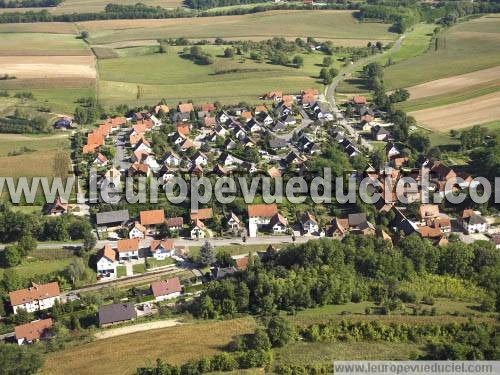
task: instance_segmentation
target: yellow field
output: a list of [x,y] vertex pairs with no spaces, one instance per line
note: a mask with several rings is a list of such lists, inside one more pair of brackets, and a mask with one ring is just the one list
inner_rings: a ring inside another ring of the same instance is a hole
[[476,124],[486,123],[500,119],[500,92],[495,92],[491,94],[482,96],[472,99],[448,105],[425,109],[408,113],[415,117],[418,123],[429,129],[439,131],[445,131],[453,129],[460,129],[469,127]]
[[61,351],[48,354],[42,373],[46,375],[68,374],[89,375],[100,374],[115,375],[133,374],[137,367],[154,364],[158,357],[170,363],[181,364],[189,360],[206,356],[211,356],[219,352],[236,336],[253,332],[256,326],[255,321],[251,318],[240,319],[216,322],[193,324],[136,333],[98,341]]

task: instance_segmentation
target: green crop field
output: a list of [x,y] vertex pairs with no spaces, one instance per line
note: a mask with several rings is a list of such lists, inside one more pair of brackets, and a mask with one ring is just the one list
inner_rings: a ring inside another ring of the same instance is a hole
[[[191,99],[198,102],[206,100],[219,100],[226,103],[237,103],[241,101],[256,102],[263,93],[270,90],[282,90],[286,92],[297,92],[301,89],[321,86],[317,79],[324,54],[317,52],[302,54],[305,65],[301,68],[289,67],[255,62],[246,56],[230,58],[221,57],[225,46],[202,46],[203,50],[215,56],[215,63],[211,65],[198,65],[180,55],[183,47],[169,47],[167,54],[148,54],[140,56],[134,56],[133,50],[137,49],[142,50],[147,47],[126,48],[127,57],[99,60],[98,64],[100,80],[99,85],[99,97],[103,104],[107,106],[123,103],[132,104],[153,102],[163,98],[175,102],[181,100]],[[138,85],[142,93],[138,99]],[[338,60],[331,66],[340,66]]]
[[91,53],[88,46],[74,35],[66,34],[58,34],[25,32],[27,33],[2,33],[0,40],[0,55],[6,55],[19,54],[32,56],[41,54],[48,55],[72,55],[70,54],[87,55]]
[[400,87],[409,87],[421,83],[446,77],[450,77],[495,66],[500,65],[500,17],[484,17],[458,24],[440,36],[437,49],[432,45],[427,52],[401,62],[387,68],[385,72],[385,83],[389,89]]
[[353,16],[351,11],[290,11],[272,11],[247,15],[175,19],[155,20],[119,20],[78,22],[79,29],[89,31],[91,44],[103,44],[121,41],[180,37],[193,38],[213,38],[220,37],[224,38],[259,39],[280,36],[290,38],[302,37],[303,38],[312,37],[324,39],[336,39],[373,41],[381,40],[387,41],[395,39],[396,34],[388,32],[389,25],[380,23],[359,23]]

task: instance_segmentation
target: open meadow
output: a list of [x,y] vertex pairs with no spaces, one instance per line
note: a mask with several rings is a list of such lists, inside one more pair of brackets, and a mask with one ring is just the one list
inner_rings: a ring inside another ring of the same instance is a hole
[[[171,102],[191,99],[196,102],[218,100],[224,103],[237,103],[241,101],[254,102],[265,92],[278,89],[287,92],[296,92],[309,87],[321,87],[318,78],[324,53],[319,52],[303,53],[304,65],[300,68],[278,65],[251,60],[247,55],[230,58],[223,57],[223,51],[227,46],[202,46],[203,51],[212,54],[215,58],[215,63],[210,65],[199,65],[181,55],[184,47],[169,47],[166,54],[155,53],[133,54],[134,49],[142,53],[146,47],[116,49],[114,53],[123,57],[99,60],[99,98],[105,106],[127,103],[131,105],[154,102],[164,98]],[[340,67],[340,63],[337,59],[332,66]],[[137,96],[140,86],[140,97]]]
[[366,41],[389,41],[395,39],[396,34],[389,32],[389,25],[380,23],[361,23],[353,17],[353,11],[332,11],[328,10],[320,11],[287,10],[232,16],[206,17],[175,19],[143,20],[113,20],[81,22],[77,24],[79,29],[86,30],[90,33],[89,41],[93,44],[103,44],[121,41],[182,37],[198,39],[222,37],[244,39],[282,37],[293,38],[300,37],[305,38],[310,37],[333,40],[338,39],[348,40],[352,39]]

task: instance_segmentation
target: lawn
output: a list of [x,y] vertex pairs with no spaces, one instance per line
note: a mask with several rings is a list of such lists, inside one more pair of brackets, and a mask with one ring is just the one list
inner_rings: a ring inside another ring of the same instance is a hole
[[[248,254],[252,252],[263,251],[267,249],[269,245],[251,245],[236,244],[232,245],[222,246],[215,247],[215,251],[222,251],[227,252],[231,255],[237,255]],[[200,246],[189,246],[189,252],[190,256],[195,257],[199,254]]]
[[353,11],[338,11],[326,10],[322,11],[294,10],[278,11],[280,10],[245,15],[156,20],[120,20],[79,22],[78,27],[82,30],[90,31],[90,43],[95,44],[102,44],[120,41],[183,37],[190,38],[240,38],[244,39],[269,38],[280,36],[293,39],[297,37],[307,38],[312,37],[324,39],[338,40],[386,41],[395,39],[396,34],[389,32],[389,25],[380,23],[360,23],[353,16]]
[[146,272],[146,269],[145,264],[134,264],[133,267],[133,274],[140,274]]
[[167,258],[163,260],[157,260],[153,258],[148,258],[147,260],[149,268],[149,269],[161,267],[173,264],[175,264],[175,261],[171,258]]
[[[64,270],[68,265],[71,261],[71,258],[64,258],[58,259],[39,261],[34,259],[28,259],[23,261],[23,263],[13,268],[17,273],[23,277],[28,278],[31,276],[39,275],[43,275]],[[2,277],[4,269],[0,269],[0,278]]]
[[[73,373],[82,375],[99,373],[111,375],[117,374],[132,374],[137,367],[154,364],[157,358],[161,358],[166,361],[175,364],[181,364],[191,359],[210,356],[222,351],[225,346],[236,336],[253,332],[257,323],[251,318],[243,318],[233,320],[214,322],[205,322],[143,332],[102,340],[56,352],[47,354],[43,374],[64,374]],[[115,353],[120,353],[119,357]]]
[[126,268],[125,266],[117,266],[117,277],[123,277],[127,275]]
[[[226,103],[237,103],[241,101],[256,102],[264,92],[277,89],[292,93],[308,87],[320,87],[317,77],[319,73],[324,54],[319,52],[304,53],[304,66],[299,68],[255,62],[247,56],[236,56],[232,58],[221,57],[226,46],[202,46],[203,50],[215,56],[215,63],[211,65],[199,65],[181,56],[182,47],[170,47],[165,55],[157,53],[135,56],[133,51],[141,47],[127,49],[128,57],[99,60],[99,97],[105,106],[127,103],[131,105],[155,102],[163,98],[171,102],[191,99],[196,102],[219,100]],[[333,66],[339,66],[340,62],[336,60]],[[138,100],[138,87],[142,89]]]
[[496,17],[482,17],[455,25],[440,38],[437,49],[433,46],[426,52],[418,56],[407,59],[387,68],[385,72],[385,83],[389,89],[400,87],[409,87],[421,83],[445,77],[449,77],[496,66],[500,64],[500,19]]

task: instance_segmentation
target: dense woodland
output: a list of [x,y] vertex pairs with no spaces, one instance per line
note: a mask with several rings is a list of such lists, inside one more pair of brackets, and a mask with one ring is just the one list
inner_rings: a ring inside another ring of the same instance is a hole
[[269,253],[262,261],[255,259],[248,270],[234,278],[212,282],[193,305],[193,313],[197,316],[208,319],[245,313],[265,315],[281,310],[292,312],[299,309],[331,304],[344,304],[348,302],[374,301],[380,305],[384,314],[400,309],[402,302],[419,302],[414,292],[399,287],[400,283],[417,281],[425,275],[440,275],[474,282],[485,291],[481,302],[484,310],[497,312],[500,308],[500,255],[491,243],[480,241],[469,245],[455,241],[444,247],[437,247],[415,235],[406,238],[396,247],[391,247],[390,243],[379,238],[362,236],[349,236],[342,241],[323,239],[289,247],[277,253]]

